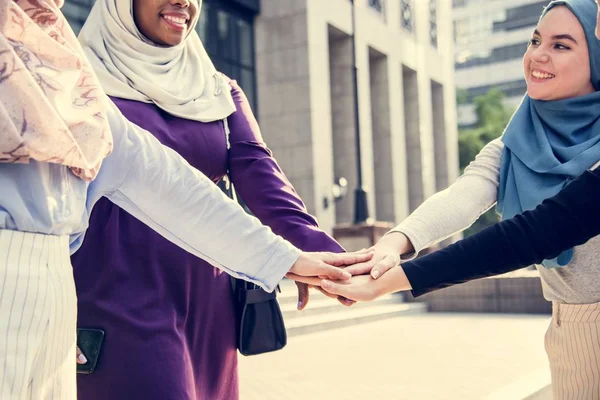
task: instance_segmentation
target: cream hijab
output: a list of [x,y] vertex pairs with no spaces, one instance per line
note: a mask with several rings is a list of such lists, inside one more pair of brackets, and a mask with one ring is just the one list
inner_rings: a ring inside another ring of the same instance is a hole
[[[133,0],[97,0],[79,36],[87,56],[99,77],[101,84],[108,95],[146,103],[155,103],[158,107],[175,116],[196,121],[207,122],[224,119],[236,110],[228,84],[216,70],[194,28],[198,20],[198,16],[186,40],[177,46],[167,47],[156,45],[142,35],[135,24],[133,13]],[[203,1],[199,0],[198,11],[200,12]]]
[[52,0],[0,0],[0,162],[15,163],[27,163],[31,159],[68,166],[79,177],[87,181],[94,180],[103,159],[112,151],[112,138],[105,112],[106,98],[74,34],[60,11]]

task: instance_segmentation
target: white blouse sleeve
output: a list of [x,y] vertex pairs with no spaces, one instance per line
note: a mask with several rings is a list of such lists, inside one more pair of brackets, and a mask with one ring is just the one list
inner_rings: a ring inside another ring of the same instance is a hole
[[429,198],[401,223],[389,232],[400,232],[406,235],[411,242],[415,250],[414,254],[410,258],[414,257],[422,250],[467,228],[473,224],[479,216],[488,210],[496,203],[500,165],[502,156],[503,144],[500,139],[495,139],[486,145],[465,170],[463,175],[456,180],[450,187],[437,193]]

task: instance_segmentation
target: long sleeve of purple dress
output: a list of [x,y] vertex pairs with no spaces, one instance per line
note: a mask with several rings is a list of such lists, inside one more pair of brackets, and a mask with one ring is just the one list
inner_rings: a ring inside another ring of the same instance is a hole
[[327,234],[319,229],[315,218],[308,213],[304,204],[274,158],[272,153],[265,144],[258,125],[245,95],[236,82],[231,81],[232,93],[238,110],[228,118],[230,133],[229,167],[231,180],[240,196],[252,212],[259,220],[300,249],[306,251],[323,251],[340,252],[344,249]]

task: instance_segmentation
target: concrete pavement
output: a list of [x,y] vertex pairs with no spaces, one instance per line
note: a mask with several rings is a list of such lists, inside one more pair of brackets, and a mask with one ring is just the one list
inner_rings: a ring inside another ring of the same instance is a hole
[[[551,377],[542,341],[550,318],[546,316],[479,314],[424,314],[397,318],[291,338],[283,351],[248,358],[240,357],[241,400],[321,400],[353,400],[384,399],[437,400],[524,399],[548,385]],[[537,396],[535,400],[551,398],[546,394]]]

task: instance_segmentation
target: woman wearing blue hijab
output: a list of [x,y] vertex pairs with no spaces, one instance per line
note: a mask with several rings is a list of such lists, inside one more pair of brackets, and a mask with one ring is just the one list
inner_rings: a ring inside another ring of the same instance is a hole
[[[523,60],[528,92],[506,129],[502,138],[487,145],[461,178],[449,188],[431,198],[377,244],[374,261],[350,268],[353,273],[370,271],[374,278],[400,262],[397,254],[416,254],[424,248],[465,228],[496,201],[504,220],[534,208],[547,198],[557,194],[572,180],[585,172],[584,178],[560,193],[569,201],[548,203],[534,214],[526,212],[524,226],[532,226],[531,215],[545,215],[549,203],[554,212],[581,216],[580,210],[563,210],[562,205],[581,206],[593,211],[583,183],[596,184],[596,178],[586,171],[600,160],[600,45],[594,36],[597,8],[593,0],[552,1],[544,11]],[[544,260],[537,258],[545,297],[553,303],[553,320],[546,336],[546,346],[552,372],[554,398],[600,399],[600,271],[596,260],[600,255],[600,241],[596,238],[583,245],[562,252],[533,248],[544,241],[530,240],[527,234],[514,229],[524,241],[504,251],[516,253],[511,261],[524,260],[522,248],[532,247],[527,256],[545,254],[552,258]],[[428,274],[438,276],[429,280],[438,282],[438,288],[454,283],[453,273],[437,266],[446,260],[439,257],[426,257],[397,268],[375,281],[368,277],[357,277],[349,286],[323,282],[325,290],[357,300],[369,299],[391,291],[416,289],[417,294],[426,293],[427,286],[418,280]],[[580,244],[590,237],[593,230],[580,228],[587,224],[574,219],[571,228],[564,219],[560,225],[570,228],[564,235],[578,234],[583,240],[570,241],[571,246]],[[475,252],[472,246],[454,247],[444,255],[456,255],[458,250]],[[556,237],[550,243],[570,243],[557,237],[563,232],[548,232],[547,237]],[[487,275],[465,266],[471,272],[463,277],[471,279]],[[486,255],[477,250],[481,258]],[[448,267],[457,266],[453,261]],[[536,227],[544,223],[536,221]]]

